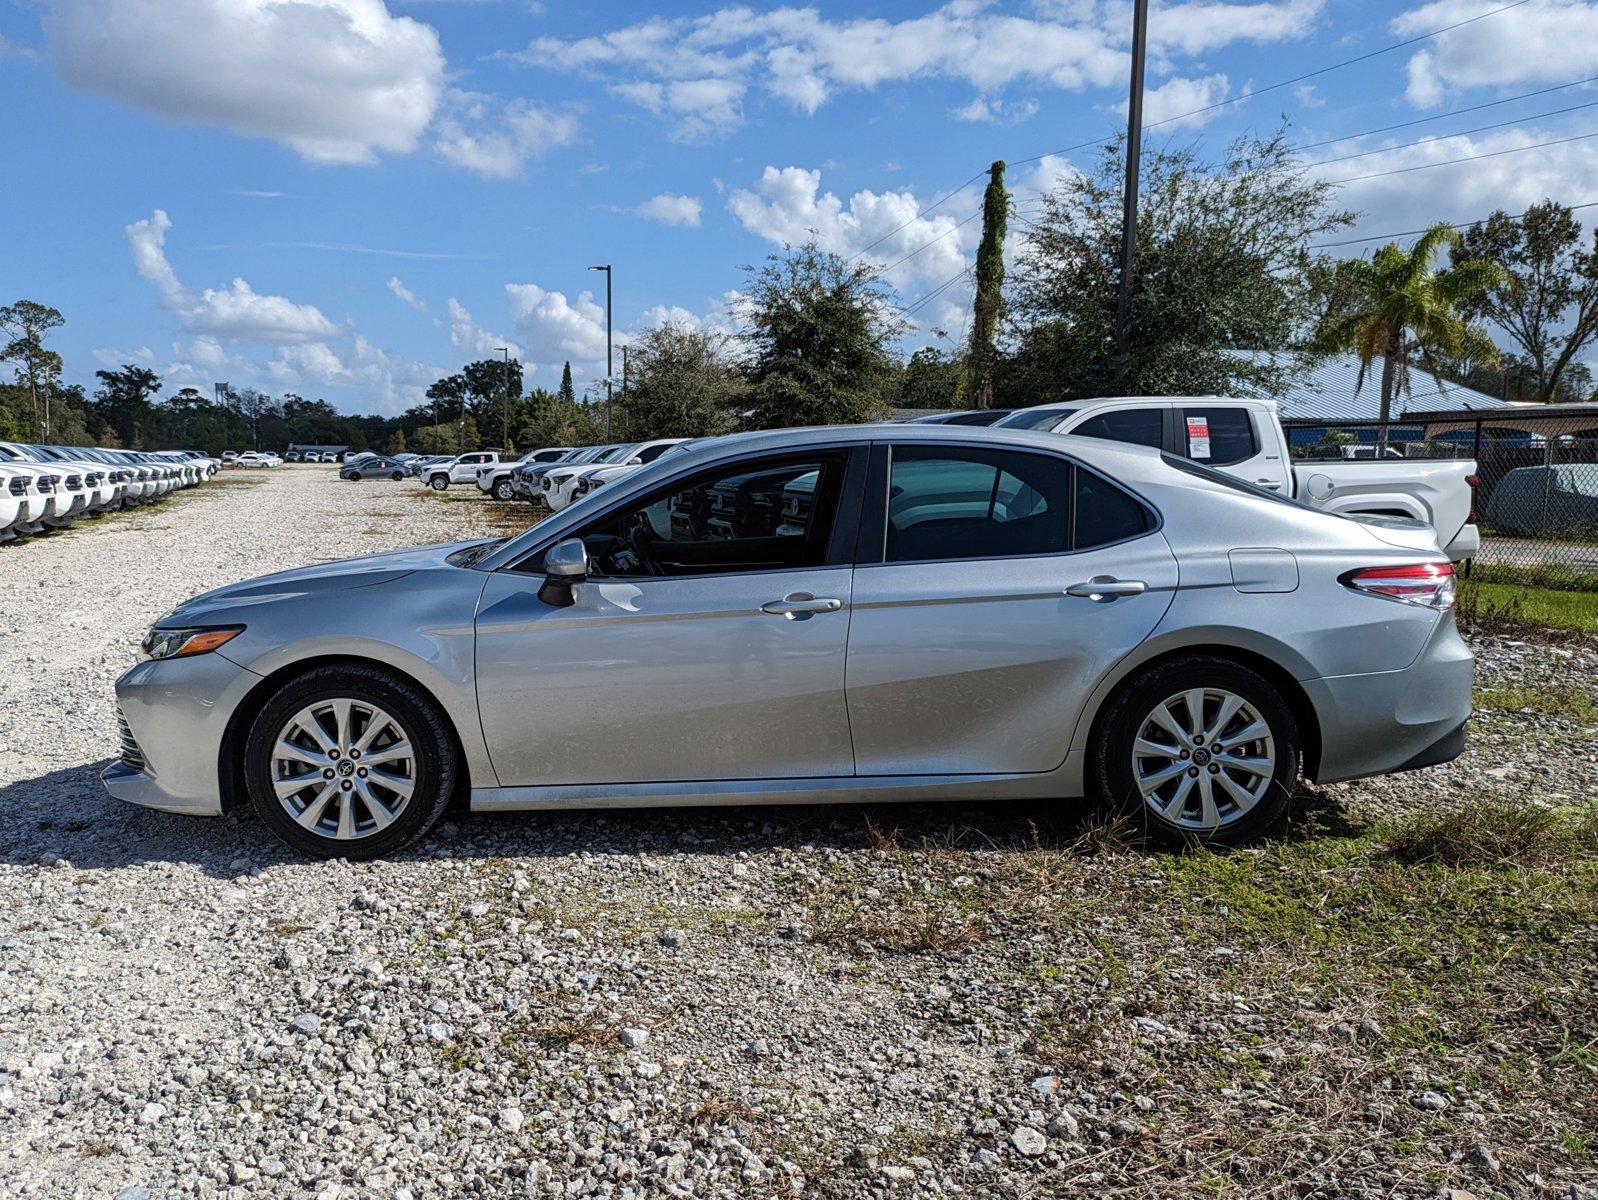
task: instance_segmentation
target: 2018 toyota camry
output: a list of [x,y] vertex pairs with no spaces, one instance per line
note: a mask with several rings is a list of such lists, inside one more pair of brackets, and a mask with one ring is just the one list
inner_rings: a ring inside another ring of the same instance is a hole
[[154,623],[141,660],[116,685],[124,723],[122,754],[102,775],[113,796],[177,813],[214,814],[247,802],[282,840],[307,854],[367,858],[393,852],[429,829],[457,789],[479,810],[731,803],[1081,797],[1138,813],[1156,836],[1239,843],[1282,817],[1298,776],[1332,781],[1446,762],[1462,750],[1473,663],[1453,624],[1453,571],[1428,527],[1398,519],[1328,516],[1159,450],[1027,431],[888,425],[739,434],[666,455],[510,540],[422,548],[284,572],[203,594]]

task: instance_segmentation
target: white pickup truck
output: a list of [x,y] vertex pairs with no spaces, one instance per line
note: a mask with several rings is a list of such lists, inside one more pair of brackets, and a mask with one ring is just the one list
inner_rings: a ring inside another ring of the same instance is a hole
[[478,471],[482,468],[496,464],[501,460],[497,451],[481,451],[464,454],[443,462],[431,464],[420,472],[420,477],[425,484],[435,490],[446,490],[451,483],[475,483]]
[[1291,460],[1288,439],[1273,401],[1253,398],[1197,397],[1107,397],[1019,409],[995,423],[994,427],[1032,429],[1150,445],[1333,513],[1407,517],[1431,525],[1449,558],[1457,562],[1475,556],[1481,543],[1473,512],[1477,464],[1469,459],[1336,458]]

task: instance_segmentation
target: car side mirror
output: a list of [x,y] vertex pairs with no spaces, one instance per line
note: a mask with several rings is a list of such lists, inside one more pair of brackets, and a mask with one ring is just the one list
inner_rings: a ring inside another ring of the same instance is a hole
[[571,585],[583,581],[589,574],[590,565],[585,543],[579,538],[569,538],[555,544],[546,554],[543,565],[546,578],[538,593],[541,600],[555,607],[569,607],[575,602]]

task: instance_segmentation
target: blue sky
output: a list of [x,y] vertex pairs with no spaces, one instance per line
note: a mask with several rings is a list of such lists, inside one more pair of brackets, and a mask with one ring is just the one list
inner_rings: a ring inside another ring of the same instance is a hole
[[[551,388],[569,358],[581,384],[604,374],[603,279],[584,268],[613,262],[617,338],[667,318],[727,326],[744,265],[814,230],[824,246],[881,263],[905,301],[956,281],[917,311],[916,343],[964,329],[969,293],[959,276],[976,249],[978,188],[943,197],[996,158],[1029,159],[1113,131],[1123,122],[1131,6],[1097,0],[739,7],[727,3],[579,6],[486,0],[0,0],[0,160],[6,168],[0,300],[24,296],[60,307],[69,323],[55,338],[72,380],[92,386],[94,369],[131,360],[152,366],[172,386],[223,381],[326,398],[347,411],[399,411],[439,374],[509,343]],[[1598,131],[1598,108],[1541,115],[1598,99],[1591,83],[1464,114],[1455,111],[1598,75],[1598,1],[1528,0],[1510,10],[1300,84],[1164,125],[1149,135],[1217,153],[1237,133],[1289,120],[1295,142],[1319,142],[1424,117],[1425,124],[1309,150],[1312,161],[1394,146],[1384,153],[1314,168],[1333,180],[1479,155],[1494,156],[1343,184],[1346,202],[1365,213],[1353,237],[1522,208],[1549,195],[1571,204],[1598,200],[1598,137],[1525,151],[1519,148]],[[1448,0],[1412,5],[1366,0],[1154,1],[1147,120],[1158,121],[1499,8],[1507,0]],[[1049,156],[1011,170],[1018,192],[1033,192],[1087,159]]]

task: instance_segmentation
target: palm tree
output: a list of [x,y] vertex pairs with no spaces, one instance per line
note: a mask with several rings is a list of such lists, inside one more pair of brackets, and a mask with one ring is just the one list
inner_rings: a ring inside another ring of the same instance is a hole
[[[1361,389],[1375,360],[1382,360],[1380,420],[1390,421],[1395,396],[1410,396],[1410,359],[1417,357],[1443,390],[1440,375],[1444,359],[1496,363],[1500,353],[1486,333],[1459,314],[1461,305],[1504,281],[1502,268],[1482,260],[1465,261],[1438,272],[1432,265],[1442,248],[1458,246],[1462,235],[1444,222],[1431,226],[1407,251],[1394,242],[1384,246],[1370,259],[1340,260],[1332,276],[1330,308],[1313,343],[1322,352],[1354,352],[1361,359],[1355,394]],[[1388,430],[1383,425],[1378,441],[1385,444]]]

